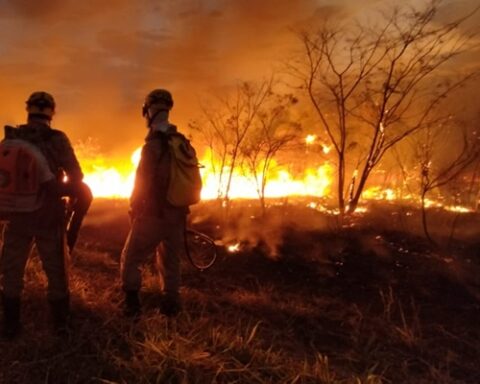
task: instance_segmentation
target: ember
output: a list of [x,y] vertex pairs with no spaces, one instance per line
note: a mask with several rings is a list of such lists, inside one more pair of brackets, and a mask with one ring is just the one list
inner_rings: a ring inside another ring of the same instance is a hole
[[239,252],[240,248],[240,243],[236,243],[236,244],[228,246],[227,248],[230,253],[235,253]]

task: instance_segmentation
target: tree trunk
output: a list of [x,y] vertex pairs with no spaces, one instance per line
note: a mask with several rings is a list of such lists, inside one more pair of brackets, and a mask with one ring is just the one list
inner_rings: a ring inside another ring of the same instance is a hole
[[436,245],[436,243],[431,236],[428,229],[427,214],[426,210],[425,201],[427,190],[423,188],[421,196],[421,201],[422,225],[425,236],[427,239],[431,244]]
[[353,197],[349,203],[348,212],[346,213],[353,213],[356,209],[358,205],[360,198],[364,188],[369,175],[369,170],[365,169],[359,181],[358,186],[355,192]]
[[345,166],[344,157],[342,153],[339,156],[338,177],[338,198],[339,210],[342,215],[345,213],[345,203],[344,194],[345,172]]

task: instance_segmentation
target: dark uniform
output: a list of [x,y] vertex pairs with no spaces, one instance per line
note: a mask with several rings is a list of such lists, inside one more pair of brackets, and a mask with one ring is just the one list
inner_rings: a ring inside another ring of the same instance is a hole
[[[25,265],[34,241],[36,246],[48,279],[48,291],[47,296],[50,301],[62,300],[69,295],[64,248],[65,210],[61,197],[61,192],[54,187],[50,189],[43,205],[38,211],[13,215],[4,231],[4,242],[2,258],[0,260],[0,266],[3,277],[3,294],[7,297],[20,297],[23,287],[23,277]],[[51,129],[48,125],[37,123],[31,123],[6,132],[7,138],[21,138],[35,144],[45,156],[53,173],[63,178],[63,172],[66,174],[71,184],[80,183],[84,177],[69,140],[63,132]]]
[[25,266],[34,243],[35,244],[48,280],[48,286],[47,297],[50,303],[55,326],[61,327],[65,325],[69,309],[69,292],[67,268],[67,259],[68,253],[65,248],[65,207],[61,198],[62,192],[63,179],[66,175],[70,187],[81,184],[83,176],[80,166],[73,149],[66,135],[61,131],[50,128],[48,119],[44,119],[41,114],[29,114],[29,122],[16,128],[6,127],[6,138],[17,138],[28,141],[38,147],[48,161],[50,169],[57,179],[44,186],[46,195],[43,204],[37,211],[26,213],[16,213],[12,215],[4,229],[3,238],[3,250],[0,261],[0,270],[2,277],[2,300],[4,309],[5,325],[4,333],[13,336],[19,331],[20,301],[24,283],[23,279]]
[[186,216],[188,212],[188,207],[175,207],[167,202],[167,189],[169,184],[170,170],[170,158],[167,139],[168,134],[176,132],[176,127],[168,123],[168,112],[173,105],[170,94],[163,90],[155,90],[148,96],[144,110],[144,115],[147,119],[149,131],[142,149],[141,159],[137,169],[134,189],[130,199],[132,223],[131,229],[124,247],[121,260],[121,276],[124,290],[126,294],[126,315],[135,315],[139,313],[140,309],[138,294],[142,284],[141,273],[141,267],[144,262],[153,257],[159,245],[163,245],[163,250],[160,255],[160,268],[159,272],[163,282],[163,302],[162,311],[167,315],[175,315],[180,308],[179,290],[180,284],[180,256],[184,251],[184,233]]

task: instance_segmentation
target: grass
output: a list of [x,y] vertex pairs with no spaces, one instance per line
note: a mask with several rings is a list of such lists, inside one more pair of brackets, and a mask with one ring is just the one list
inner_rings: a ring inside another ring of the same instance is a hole
[[[248,217],[235,220],[236,230],[224,228],[220,220],[208,215],[211,207],[203,205],[195,209],[192,215],[196,228],[218,237],[221,231],[228,233],[229,241],[242,241],[241,251],[233,254],[219,246],[219,260],[213,269],[200,273],[184,261],[182,294],[185,310],[174,320],[160,315],[157,302],[158,284],[150,269],[145,270],[144,313],[138,323],[125,319],[121,312],[122,296],[118,274],[118,258],[128,227],[125,203],[95,203],[82,231],[71,270],[73,331],[67,340],[52,336],[44,293],[46,281],[38,258],[32,257],[27,268],[23,308],[24,334],[14,342],[0,342],[0,383],[307,383],[342,384],[415,383],[480,383],[480,327],[480,305],[476,295],[479,264],[473,253],[479,244],[463,238],[456,253],[446,256],[436,253],[420,238],[383,221],[388,214],[368,215],[354,220],[341,230],[323,214],[292,207],[281,210],[285,220],[270,218],[268,224],[252,216],[253,208],[233,210],[233,216],[242,212]],[[267,224],[270,239],[263,241],[261,228]],[[274,247],[276,257],[268,257]]]

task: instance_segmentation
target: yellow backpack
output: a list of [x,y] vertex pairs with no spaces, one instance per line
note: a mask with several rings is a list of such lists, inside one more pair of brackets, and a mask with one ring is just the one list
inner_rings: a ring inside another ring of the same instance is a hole
[[198,161],[195,149],[191,145],[189,140],[179,133],[168,134],[168,142],[171,158],[171,163],[170,178],[167,193],[167,201],[174,206],[179,207],[188,206],[199,202],[201,197],[202,182],[200,172],[200,165]]

